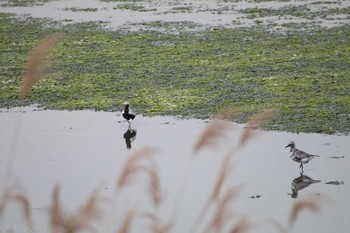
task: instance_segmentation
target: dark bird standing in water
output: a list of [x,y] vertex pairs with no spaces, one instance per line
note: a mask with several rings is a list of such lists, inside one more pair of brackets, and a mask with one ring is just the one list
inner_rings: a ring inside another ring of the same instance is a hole
[[131,113],[131,111],[129,107],[129,103],[127,102],[125,102],[124,105],[124,109],[122,115],[128,122],[130,126],[130,121],[128,120],[133,120],[136,116],[136,115]]
[[311,160],[316,157],[321,157],[317,155],[312,155],[300,150],[296,148],[295,144],[296,143],[292,141],[284,148],[290,147],[290,158],[294,161],[300,163],[300,167],[302,170],[303,172],[303,164],[305,164],[309,162]]

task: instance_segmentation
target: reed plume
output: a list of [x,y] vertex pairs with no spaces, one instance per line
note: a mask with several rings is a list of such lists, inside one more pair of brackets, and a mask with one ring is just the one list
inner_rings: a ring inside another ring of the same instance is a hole
[[1,199],[0,204],[0,219],[4,211],[8,202],[12,201],[18,203],[22,209],[22,213],[26,223],[29,227],[33,225],[33,219],[32,221],[30,202],[28,198],[24,193],[23,190],[21,190],[15,187],[9,187],[4,193]]
[[237,108],[233,107],[229,107],[227,108],[223,108],[221,109],[216,113],[214,118],[216,119],[227,120],[231,120],[233,119],[235,115],[237,115],[241,113],[241,110]]
[[275,110],[269,109],[265,110],[263,110],[252,116],[248,122],[247,122],[246,126],[241,135],[239,142],[240,147],[243,147],[252,137],[256,135],[256,131],[255,130],[265,123],[270,119],[271,119],[274,114],[275,114]]
[[289,225],[292,226],[293,226],[298,216],[302,210],[308,209],[312,211],[317,213],[321,212],[320,203],[321,200],[324,200],[324,198],[322,198],[318,195],[313,195],[304,199],[300,199],[296,201],[292,209],[291,214],[289,220]]
[[53,233],[70,233],[79,232],[83,230],[91,232],[98,232],[97,231],[92,224],[93,221],[99,219],[101,215],[101,211],[99,207],[100,198],[98,195],[98,191],[93,192],[88,199],[76,212],[71,214],[67,214],[63,211],[59,196],[60,188],[57,184],[53,190],[52,196],[52,200],[49,213],[50,217],[50,225]]
[[249,228],[250,230],[254,225],[251,223],[245,218],[241,219],[235,226],[233,226],[229,232],[232,233],[241,233],[248,232]]
[[[136,175],[141,173],[146,174],[149,179],[148,192],[152,202],[155,206],[159,206],[162,199],[158,170],[155,164],[156,164],[152,157],[157,150],[156,148],[146,147],[135,152],[130,156],[122,170],[122,171],[117,183],[117,189],[121,189],[131,181]],[[145,162],[152,162],[149,164],[145,164]]]
[[150,222],[149,227],[150,231],[153,233],[169,233],[172,228],[174,223],[172,222],[165,224],[161,224],[161,221],[158,216],[152,213],[143,213],[142,216]]
[[133,210],[129,210],[127,214],[124,218],[122,225],[117,232],[118,233],[126,233],[130,232],[132,222],[134,219],[137,212],[134,208]]
[[207,147],[216,147],[216,144],[217,140],[224,137],[226,132],[232,128],[232,124],[226,121],[218,120],[212,120],[205,129],[200,136],[197,142],[194,147],[194,152],[197,153],[201,150]]
[[269,223],[276,228],[277,228],[280,233],[288,233],[288,230],[279,222],[275,220],[271,219],[269,219],[268,222]]
[[210,198],[213,201],[218,198],[220,194],[223,187],[224,183],[229,176],[233,170],[233,168],[231,164],[230,163],[230,156],[229,158],[228,156],[224,158],[222,162],[220,171],[212,193]]
[[63,33],[56,33],[54,34],[49,36],[40,42],[31,52],[28,62],[27,62],[25,75],[21,86],[20,93],[20,97],[21,99],[25,99],[30,90],[35,83],[41,76],[42,72],[42,68],[44,65],[45,60],[48,55],[50,48],[54,47],[63,37]]
[[223,195],[223,197],[218,198],[218,200],[216,210],[213,218],[208,224],[206,228],[205,232],[208,233],[212,231],[217,232],[221,232],[221,231],[225,224],[226,224],[230,221],[227,220],[232,219],[233,215],[229,210],[231,202],[236,198],[239,192],[240,187],[237,187],[233,188],[229,188]]
[[[202,221],[211,207],[216,201],[220,201],[220,199],[219,198],[226,180],[227,180],[233,169],[232,165],[230,163],[230,156],[226,156],[223,160],[221,164],[221,168],[219,172],[219,174],[216,181],[214,185],[214,188],[207,200],[203,208],[199,214],[199,215],[193,225],[190,232],[195,232],[196,228],[200,225]],[[223,200],[230,200],[230,195],[229,195]],[[231,192],[232,196],[233,198],[233,192],[232,194]],[[225,193],[228,194],[230,193]]]

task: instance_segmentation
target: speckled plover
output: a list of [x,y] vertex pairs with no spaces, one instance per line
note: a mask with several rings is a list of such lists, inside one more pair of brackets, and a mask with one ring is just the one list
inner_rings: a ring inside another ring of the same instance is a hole
[[294,161],[300,163],[300,167],[302,170],[303,172],[303,164],[305,164],[309,162],[311,160],[316,157],[320,157],[317,155],[312,155],[300,150],[296,148],[295,144],[296,143],[292,141],[284,148],[290,147],[290,158]]

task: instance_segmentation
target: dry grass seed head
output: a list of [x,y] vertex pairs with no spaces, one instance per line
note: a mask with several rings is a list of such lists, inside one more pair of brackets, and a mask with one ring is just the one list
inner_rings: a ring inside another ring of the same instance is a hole
[[50,49],[54,46],[63,38],[63,34],[61,33],[56,33],[41,41],[31,52],[27,65],[26,71],[21,87],[20,94],[20,98],[23,99],[25,98],[36,81],[40,78],[41,74],[42,67],[44,66],[44,62],[47,56]]
[[28,226],[33,225],[33,223],[31,213],[30,202],[27,196],[23,194],[23,191],[15,187],[9,187],[4,193],[0,203],[0,219],[5,208],[7,203],[12,200],[13,201],[19,203],[19,204],[22,209],[23,216]]
[[129,210],[123,221],[122,226],[119,228],[118,233],[126,233],[130,232],[132,221],[133,221],[137,211],[134,208],[133,210]]
[[218,112],[217,113],[214,118],[216,119],[227,120],[232,120],[236,114],[237,115],[242,112],[238,109],[233,107],[227,107],[229,108],[224,108],[222,109]]
[[80,216],[84,216],[84,218],[89,219],[96,219],[101,217],[101,212],[99,208],[98,207],[100,203],[101,199],[99,195],[99,189],[96,189],[89,197],[87,201],[85,203],[79,210],[77,215]]
[[2,215],[2,214],[4,211],[7,203],[9,199],[9,190],[6,190],[2,196],[0,203],[0,220]]
[[319,201],[324,200],[324,198],[322,198],[318,195],[314,195],[304,199],[300,199],[296,201],[292,209],[290,217],[289,222],[290,225],[294,225],[295,222],[297,217],[300,213],[302,210],[307,209],[317,213],[321,212],[320,205]]
[[82,230],[93,232],[97,232],[97,230],[93,227],[92,222],[100,217],[100,209],[98,208],[98,204],[99,198],[97,190],[91,194],[89,198],[84,205],[80,208],[78,210],[75,214],[68,215],[63,212],[59,198],[60,186],[56,185],[53,190],[52,197],[52,201],[50,209],[50,223],[53,233],[59,232],[68,233],[78,232]]
[[22,194],[16,194],[12,196],[12,199],[19,203],[22,207],[23,214],[25,218],[26,222],[28,226],[32,226],[33,224],[31,215],[31,211],[29,199],[24,195]]
[[58,232],[58,231],[60,227],[59,227],[64,220],[64,217],[61,209],[61,205],[59,199],[59,193],[60,187],[57,185],[56,185],[53,190],[52,195],[52,200],[49,212],[50,218],[50,223],[53,232]]
[[[152,202],[155,206],[159,206],[160,202],[161,202],[162,198],[160,187],[160,181],[157,168],[156,169],[156,164],[152,157],[155,152],[159,150],[149,147],[137,151],[130,156],[124,167],[118,180],[117,188],[122,189],[125,185],[129,183],[132,178],[137,174],[143,173],[147,175],[149,181],[148,186],[148,193]],[[149,165],[139,164],[142,162],[144,162],[144,160],[154,162]]]
[[220,193],[225,182],[231,173],[233,169],[232,165],[230,165],[229,161],[229,157],[226,157],[222,162],[220,172],[211,196],[211,200],[213,201],[219,197]]
[[237,223],[230,231],[230,233],[240,233],[249,232],[247,231],[253,227],[255,226],[251,223],[245,218],[241,220],[239,220],[241,221]]
[[149,220],[150,223],[149,228],[152,233],[166,233],[170,232],[171,228],[172,228],[173,224],[172,222],[165,224],[161,224],[161,222],[158,216],[152,213],[148,213],[143,213],[141,216],[148,220]]
[[119,177],[117,184],[117,189],[121,189],[122,188],[127,184],[134,174],[147,169],[148,168],[143,165],[139,165],[139,163],[143,160],[147,159],[148,160],[152,160],[152,157],[155,152],[159,150],[151,147],[147,147],[142,149],[138,150],[132,154],[131,155],[128,159],[122,170],[121,174]]
[[269,219],[268,222],[273,226],[278,229],[279,232],[282,233],[288,233],[288,230],[279,222],[275,220],[271,219]]
[[233,214],[229,211],[230,207],[230,203],[236,198],[239,192],[240,188],[241,187],[234,187],[236,188],[231,188],[226,191],[223,196],[223,197],[218,200],[218,204],[216,210],[216,212],[213,219],[209,225],[206,232],[210,232],[210,229],[214,229],[216,233],[217,232],[221,232],[221,230],[224,225],[224,224],[228,222],[228,219],[232,218]]
[[226,121],[216,120],[212,120],[205,129],[200,136],[194,148],[195,153],[197,153],[202,149],[206,147],[215,147],[216,145],[216,141],[221,138],[225,136],[226,131],[230,129],[233,125]]
[[245,145],[255,134],[256,136],[256,129],[273,117],[275,111],[270,109],[268,109],[259,112],[253,116],[251,118],[247,123],[245,128],[242,133],[240,138],[239,143],[241,147]]
[[159,206],[162,200],[162,196],[160,188],[159,176],[156,170],[151,168],[148,169],[149,181],[149,186],[148,184],[149,190],[149,194],[153,203],[155,206]]

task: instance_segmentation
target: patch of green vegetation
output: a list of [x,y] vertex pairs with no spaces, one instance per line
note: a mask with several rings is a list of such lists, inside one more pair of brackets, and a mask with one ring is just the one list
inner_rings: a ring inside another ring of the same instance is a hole
[[317,13],[311,11],[307,6],[303,5],[301,6],[289,6],[283,7],[279,9],[265,8],[261,8],[257,7],[253,8],[248,8],[241,11],[241,12],[245,14],[249,14],[249,18],[261,17],[280,16],[291,16],[301,18],[312,19],[316,17],[317,17]]
[[171,11],[174,12],[186,13],[190,13],[193,12],[193,8],[190,6],[181,6],[179,7],[173,7]]
[[302,5],[298,6],[286,6],[279,9],[265,8],[261,8],[257,7],[241,10],[242,13],[247,14],[247,18],[252,19],[259,17],[259,18],[266,17],[276,16],[283,17],[290,16],[298,18],[302,18],[310,20],[313,20],[318,18],[325,19],[332,15],[339,15],[343,14],[346,15],[350,13],[349,7],[341,8],[326,8],[315,11],[310,9],[307,5]]
[[225,3],[236,3],[240,1],[241,0],[218,0],[218,2],[222,2],[221,1]]
[[151,11],[157,11],[157,9],[156,8],[146,9],[144,6],[138,5],[134,3],[127,3],[123,4],[120,4],[113,9],[126,10],[128,10],[144,12]]
[[89,12],[96,12],[99,10],[96,8],[82,8],[76,7],[73,7],[69,8],[65,8],[65,10],[69,11],[78,12],[82,11]]
[[[106,31],[93,23],[83,23],[64,27],[65,35],[64,40],[52,50],[50,66],[45,69],[45,77],[36,84],[24,104],[38,103],[48,108],[63,109],[90,109],[111,111],[120,110],[124,101],[129,100],[136,111],[146,115],[176,115],[206,118],[213,116],[221,109],[235,107],[243,113],[230,119],[243,123],[253,114],[263,109],[273,108],[278,110],[276,116],[266,127],[270,129],[283,130],[295,132],[350,133],[350,25],[334,28],[319,28],[309,31],[288,30],[283,33],[273,33],[263,27],[207,30],[199,32],[180,32],[172,34],[155,31],[119,32]],[[30,19],[21,22],[7,14],[1,14],[0,21],[1,34],[0,61],[0,107],[8,107],[23,104],[18,98],[19,86],[25,70],[25,66],[29,52],[41,39],[57,30],[47,26],[48,23],[42,20]]]
[[2,1],[5,3],[1,3],[1,7],[23,7],[28,6],[41,5],[47,2],[54,1],[52,0],[8,0],[6,1]]
[[309,4],[318,5],[322,5],[329,4],[327,5],[334,4],[339,4],[339,1],[315,1],[317,2],[312,2]]
[[186,31],[188,32],[192,30],[199,30],[204,27],[200,24],[185,21],[183,22],[166,22],[158,20],[156,21],[147,22],[137,25],[140,25],[148,31],[154,31],[167,33],[172,34],[177,34],[181,31]]

